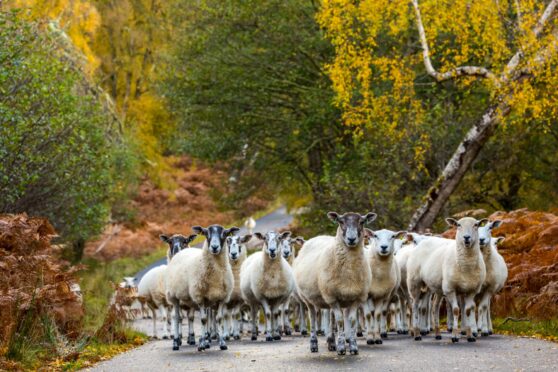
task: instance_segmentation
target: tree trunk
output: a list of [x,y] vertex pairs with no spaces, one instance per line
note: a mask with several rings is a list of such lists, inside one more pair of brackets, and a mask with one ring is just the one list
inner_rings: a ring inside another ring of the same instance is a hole
[[486,110],[482,117],[469,131],[448,162],[442,174],[438,178],[434,184],[428,191],[423,203],[415,212],[409,224],[409,231],[414,231],[421,232],[430,227],[449,198],[458,186],[464,175],[476,158],[482,148],[493,133],[500,119],[505,116],[510,112],[510,106],[502,99],[499,104],[493,104]]

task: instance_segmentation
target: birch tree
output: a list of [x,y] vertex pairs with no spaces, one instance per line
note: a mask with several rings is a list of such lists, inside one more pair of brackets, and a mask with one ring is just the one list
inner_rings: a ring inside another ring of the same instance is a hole
[[421,231],[430,227],[498,125],[514,125],[526,114],[554,125],[551,120],[556,114],[555,73],[558,29],[556,19],[557,1],[463,1],[373,0],[363,1],[325,0],[318,19],[336,49],[336,57],[328,68],[337,95],[336,104],[343,109],[343,123],[356,129],[357,134],[365,128],[372,128],[382,133],[392,134],[413,121],[419,124],[425,109],[424,97],[417,93],[420,85],[426,83],[426,78],[438,84],[464,90],[474,88],[485,90],[489,98],[477,121],[469,130],[426,195],[411,219],[408,229]]

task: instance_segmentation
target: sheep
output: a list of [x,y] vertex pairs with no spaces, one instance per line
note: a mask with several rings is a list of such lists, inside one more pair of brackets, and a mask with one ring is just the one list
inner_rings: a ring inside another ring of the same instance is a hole
[[[143,276],[138,285],[138,299],[142,305],[142,309],[146,305],[152,311],[153,327],[153,337],[157,340],[157,329],[156,325],[157,311],[161,309],[166,319],[166,326],[163,327],[163,339],[168,339],[170,331],[170,304],[166,301],[165,284],[166,269],[168,264],[177,253],[188,247],[190,242],[198,236],[194,234],[187,237],[177,233],[171,236],[162,234],[159,239],[168,244],[167,257],[167,265],[161,265],[151,269]],[[181,331],[178,336],[181,337]]]
[[[394,242],[404,236],[407,232],[403,231],[395,232],[385,229],[374,231],[367,229],[366,231],[370,236],[370,245],[367,247],[366,254],[370,267],[372,284],[369,289],[368,298],[363,305],[366,321],[368,334],[367,337],[367,344],[382,344],[381,336],[387,337],[386,326],[387,310],[392,297],[399,286],[401,274],[393,255],[394,251]],[[380,336],[380,329],[382,333]]]
[[[419,319],[419,302],[425,300],[424,287],[428,289],[426,293],[428,302],[430,294],[436,294],[440,299],[443,294],[452,306],[453,316],[452,342],[459,342],[457,330],[460,310],[457,298],[460,294],[464,297],[465,311],[468,321],[466,332],[468,341],[473,342],[477,339],[473,337],[470,325],[474,323],[475,302],[474,297],[480,290],[486,276],[486,269],[480,250],[478,235],[478,228],[488,221],[484,219],[479,221],[470,217],[465,217],[457,221],[452,218],[445,219],[449,225],[457,227],[457,234],[455,240],[436,238],[427,239],[418,244],[414,252],[409,258],[407,264],[407,285],[413,304],[412,318],[415,340],[421,340],[418,327]],[[438,314],[435,320],[436,339],[441,339]]]
[[486,278],[477,297],[478,303],[478,315],[480,330],[482,336],[487,336],[493,333],[490,311],[490,304],[492,296],[502,289],[507,279],[508,273],[507,266],[503,258],[498,252],[497,247],[504,239],[504,237],[490,238],[490,243],[485,245],[481,250],[486,267]]
[[[331,309],[329,333],[327,338],[328,350],[334,351],[343,356],[346,352],[345,343],[345,331],[348,331],[350,354],[358,354],[358,348],[355,335],[356,313],[358,308],[367,298],[369,292],[371,279],[370,267],[366,259],[364,251],[364,225],[375,220],[376,214],[371,212],[364,215],[350,212],[340,215],[334,212],[329,212],[328,217],[334,222],[338,224],[336,236],[318,236],[308,240],[300,251],[293,265],[293,272],[296,283],[297,292],[309,309],[311,325],[310,352],[318,352],[317,331],[317,312],[321,309]],[[338,336],[336,344],[334,337],[333,316],[337,324]]]
[[254,233],[255,237],[264,242],[262,251],[254,253],[242,264],[240,275],[240,285],[242,297],[250,307],[252,320],[252,340],[257,340],[257,311],[260,305],[263,308],[266,322],[266,341],[280,340],[281,337],[276,328],[278,319],[279,308],[290,296],[295,286],[291,268],[279,251],[281,241],[290,237],[289,231],[279,234],[271,230],[265,236],[260,233]]
[[[234,278],[225,245],[227,237],[240,230],[236,226],[226,229],[219,225],[212,225],[206,228],[195,226],[191,229],[196,233],[203,235],[206,239],[202,249],[186,249],[176,254],[168,265],[166,279],[166,293],[167,301],[173,306],[174,318],[174,329],[173,350],[179,350],[181,343],[179,336],[180,306],[185,307],[191,311],[199,308],[202,327],[202,332],[198,344],[198,352],[210,347],[210,341],[207,336],[209,328],[208,323],[209,313],[217,309],[217,321],[221,320],[224,305],[229,301],[234,287]],[[221,333],[219,337],[220,350],[227,350],[227,345]]]
[[135,317],[135,310],[132,310],[132,306],[137,298],[137,288],[134,277],[124,277],[124,280],[117,285],[113,285],[114,292],[110,300],[110,306],[114,308],[119,316],[121,316],[127,321],[132,321]]
[[[291,296],[281,307],[281,331],[286,335],[291,335],[292,333],[289,317],[291,303],[298,309],[303,305],[298,296],[294,292]],[[299,236],[295,238],[288,238],[281,240],[280,247],[281,245],[281,253],[286,261],[292,266],[296,254],[294,246],[296,244],[303,245],[305,241],[303,237]],[[298,324],[305,323],[305,318],[297,318],[302,315],[300,311],[295,315],[296,322]]]
[[252,235],[246,235],[242,236],[229,236],[227,239],[227,244],[229,251],[229,257],[234,279],[234,287],[230,298],[226,305],[225,309],[224,328],[223,335],[227,341],[232,322],[233,338],[236,340],[240,339],[240,329],[239,324],[241,320],[241,306],[245,303],[241,296],[240,285],[240,269],[247,256],[247,250],[245,243],[251,239]]

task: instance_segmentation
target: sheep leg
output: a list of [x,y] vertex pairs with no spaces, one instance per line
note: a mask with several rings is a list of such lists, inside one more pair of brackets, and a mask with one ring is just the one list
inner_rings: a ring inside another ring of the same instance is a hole
[[276,340],[281,340],[281,328],[279,322],[279,321],[281,314],[281,305],[276,305],[272,307],[272,320],[271,318],[272,324],[272,331],[273,339]]
[[293,307],[299,311],[293,311],[293,316],[294,328],[294,332],[300,332],[301,328],[301,307],[304,305],[297,303],[295,303]]
[[412,294],[412,320],[411,325],[412,331],[415,341],[419,341],[422,340],[419,327],[420,315],[419,313],[420,311],[421,291],[419,287],[417,287]]
[[323,335],[322,326],[322,309],[317,309],[316,315],[317,329],[317,335],[319,336]]
[[343,313],[339,304],[335,303],[332,307],[335,314],[336,322],[338,331],[337,342],[336,348],[338,355],[345,355],[346,351],[345,343],[344,320]]
[[489,335],[488,312],[490,297],[489,293],[485,292],[482,295],[479,305],[478,313],[479,321],[481,329],[481,336],[487,336]]
[[351,355],[358,355],[358,347],[356,339],[356,334],[357,312],[357,306],[352,306],[352,307],[344,309],[344,316],[346,320],[345,323],[348,324],[349,328],[348,332],[349,336],[349,349]]
[[464,300],[464,305],[467,321],[466,333],[468,342],[476,342],[475,334],[477,334],[477,327],[476,323],[475,314],[476,305],[474,299],[474,294],[470,295],[467,295]]
[[288,299],[285,304],[283,306],[283,320],[282,318],[283,325],[282,323],[284,334],[287,335],[292,335],[292,332],[290,318],[290,302]]
[[308,330],[307,317],[308,317],[307,312],[309,311],[307,307],[304,303],[301,303],[300,308],[300,315],[299,313],[300,319],[300,331],[301,335],[305,336],[308,334]]
[[173,346],[173,350],[179,350],[179,349],[181,345],[181,339],[179,336],[179,330],[178,326],[180,315],[180,309],[179,302],[178,300],[174,300],[172,305],[173,305],[174,312],[173,321],[174,331]]
[[408,326],[407,311],[408,303],[407,298],[404,294],[400,298],[401,304],[400,308],[401,324],[401,334],[407,334],[408,332]]
[[460,312],[460,308],[457,299],[456,292],[450,292],[446,294],[446,300],[451,304],[453,321],[452,328],[452,342],[459,342],[459,333],[458,324]]
[[428,304],[430,296],[430,294],[428,291],[425,293],[421,294],[420,305],[420,336],[424,336],[428,333],[427,329],[427,325],[428,321],[427,322],[428,314]]
[[170,321],[168,308],[165,306],[162,307],[162,312],[164,313],[163,322],[163,334],[162,338],[164,339],[168,339],[169,337],[169,328],[168,326]]
[[329,328],[327,338],[328,351],[336,351],[335,336],[334,332],[335,328],[335,320],[334,313],[333,311],[328,309],[327,311],[329,324]]
[[152,318],[153,332],[152,332],[154,340],[155,339],[157,339],[157,326],[156,322],[157,316],[157,307],[153,306],[151,308],[152,314]]
[[453,329],[453,325],[452,327],[453,321],[453,315],[452,308],[451,304],[447,298],[448,297],[443,297],[445,298],[446,308],[446,321],[447,329],[448,333],[451,333]]
[[426,303],[427,310],[426,325],[426,331],[428,335],[432,329],[432,293],[429,292]]
[[320,310],[311,304],[307,304],[309,316],[310,318],[310,351],[313,352],[318,352],[318,348],[317,329],[318,325],[317,324],[317,312]]
[[225,332],[227,333],[227,339],[228,337],[228,332],[229,331],[225,331],[226,325],[225,318],[227,310],[225,304],[221,302],[215,314],[215,325],[218,326],[218,331],[217,335],[219,343],[220,350],[227,350],[228,348],[226,344],[226,341],[224,336]]
[[460,307],[461,321],[461,335],[466,335],[467,321],[468,320],[466,316],[465,309],[465,303],[463,295],[458,297],[458,302]]
[[373,322],[372,301],[373,300],[369,299],[364,302],[362,306],[365,317],[367,332],[367,341],[366,339],[368,345],[374,344],[373,329]]
[[489,298],[488,301],[487,315],[488,330],[488,334],[491,335],[493,334],[493,329],[491,317],[491,298]]
[[208,315],[209,309],[204,306],[200,306],[200,318],[202,327],[201,331],[201,335],[199,338],[198,347],[198,351],[203,351],[207,348],[211,348],[207,339],[208,331]]
[[383,303],[381,310],[380,336],[383,339],[388,337],[387,332],[387,318],[389,305],[389,301],[384,300]]
[[257,309],[255,306],[251,305],[250,307],[251,313],[252,328],[251,335],[251,339],[252,341],[256,341],[257,339]]
[[357,319],[356,317],[357,325],[357,334],[356,332],[357,337],[362,337],[363,335],[363,326],[365,325],[364,314],[364,313],[361,306],[359,306],[356,311],[358,312],[356,313]]
[[271,342],[269,341],[273,341],[272,326],[272,317],[273,315],[270,307],[266,300],[262,300],[262,307],[263,307],[266,325],[266,341]]
[[324,332],[325,335],[327,335],[331,333],[330,326],[330,310],[328,309],[323,309],[322,320],[322,325]]
[[233,339],[238,340],[240,339],[240,329],[241,317],[240,306],[236,306],[232,311],[233,332]]
[[439,317],[440,312],[441,300],[442,299],[441,295],[436,293],[433,297],[433,301],[432,306],[434,312],[433,313],[433,322],[435,334],[435,338],[436,340],[440,340],[442,339],[440,330]]

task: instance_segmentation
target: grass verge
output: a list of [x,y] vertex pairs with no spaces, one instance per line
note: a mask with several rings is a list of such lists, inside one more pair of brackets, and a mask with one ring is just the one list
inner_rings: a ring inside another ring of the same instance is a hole
[[519,336],[539,338],[555,342],[558,342],[558,319],[542,320],[520,319],[511,318],[493,318],[493,328],[496,333]]

